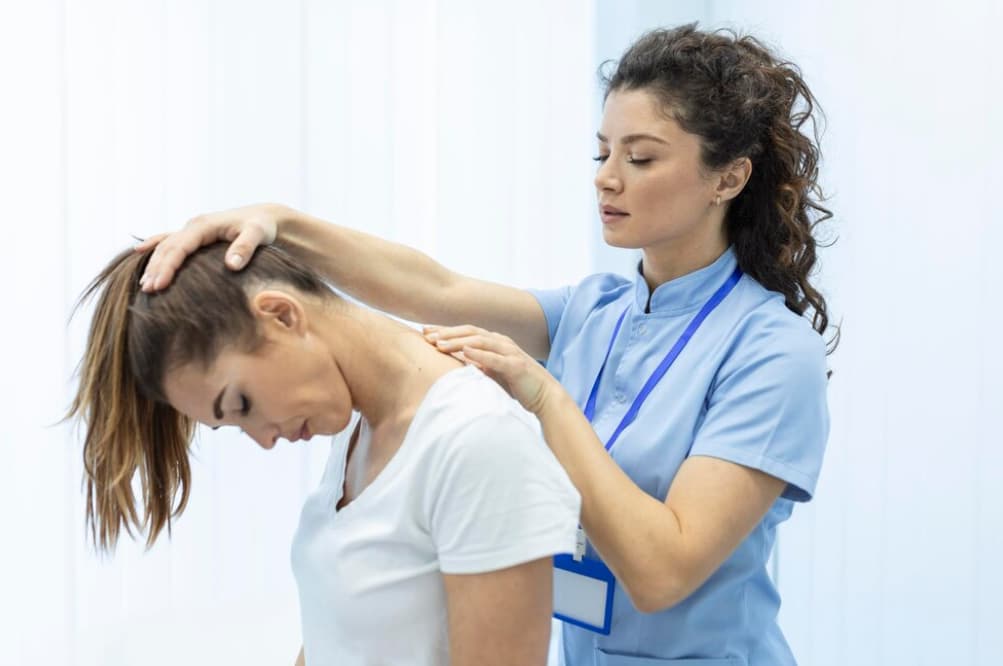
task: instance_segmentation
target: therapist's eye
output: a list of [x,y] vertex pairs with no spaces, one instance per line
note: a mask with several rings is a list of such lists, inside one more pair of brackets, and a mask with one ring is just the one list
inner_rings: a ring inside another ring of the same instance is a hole
[[653,158],[639,158],[632,156],[628,156],[627,161],[629,163],[638,166],[642,166],[647,164],[651,162]]
[[596,162],[602,163],[604,162],[608,159],[609,155],[607,154],[601,154],[591,158]]

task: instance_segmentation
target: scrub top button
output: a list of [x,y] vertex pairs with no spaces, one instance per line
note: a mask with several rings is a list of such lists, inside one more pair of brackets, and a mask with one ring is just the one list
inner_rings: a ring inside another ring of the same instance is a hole
[[646,324],[642,323],[638,327],[637,331],[639,335],[643,335],[647,332],[647,328]]
[[625,396],[623,393],[619,392],[614,395],[616,402],[621,403],[625,402]]

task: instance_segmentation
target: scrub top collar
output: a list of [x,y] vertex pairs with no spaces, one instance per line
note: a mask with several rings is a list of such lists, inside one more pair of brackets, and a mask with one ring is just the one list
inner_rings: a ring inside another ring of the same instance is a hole
[[649,288],[642,272],[642,262],[638,262],[634,283],[634,304],[640,313],[675,315],[697,310],[702,307],[734,270],[737,264],[733,248],[729,246],[722,255],[710,265],[674,279],[660,285],[651,293],[649,302]]

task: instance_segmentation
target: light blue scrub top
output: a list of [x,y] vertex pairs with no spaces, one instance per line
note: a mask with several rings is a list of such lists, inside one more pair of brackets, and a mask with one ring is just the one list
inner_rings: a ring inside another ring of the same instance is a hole
[[[655,666],[664,664],[778,666],[796,663],[775,619],[781,602],[765,566],[774,543],[776,526],[790,516],[795,501],[808,501],[814,492],[828,433],[825,345],[808,320],[787,310],[782,295],[769,291],[745,274],[732,291],[707,318],[645,402],[636,418],[611,448],[611,456],[641,489],[663,502],[680,464],[690,455],[712,456],[757,469],[787,482],[785,491],[750,535],[701,587],[676,606],[653,614],[638,613],[619,584],[614,595],[611,633],[606,637],[565,623],[562,632],[566,666]],[[641,388],[697,312],[734,270],[737,261],[731,248],[710,266],[660,285],[651,295],[640,270],[633,280],[614,274],[591,275],[576,287],[533,292],[546,314],[552,346],[546,367],[584,407],[619,316],[628,309],[599,386],[593,428],[606,443]],[[589,543],[587,556],[599,558]]]

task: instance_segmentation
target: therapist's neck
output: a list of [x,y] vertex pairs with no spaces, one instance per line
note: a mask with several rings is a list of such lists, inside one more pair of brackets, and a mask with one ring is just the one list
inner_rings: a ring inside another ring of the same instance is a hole
[[696,233],[684,238],[674,238],[659,244],[645,247],[642,251],[642,272],[651,293],[660,285],[698,270],[712,264],[727,250],[728,242],[727,235],[722,225],[708,233]]

